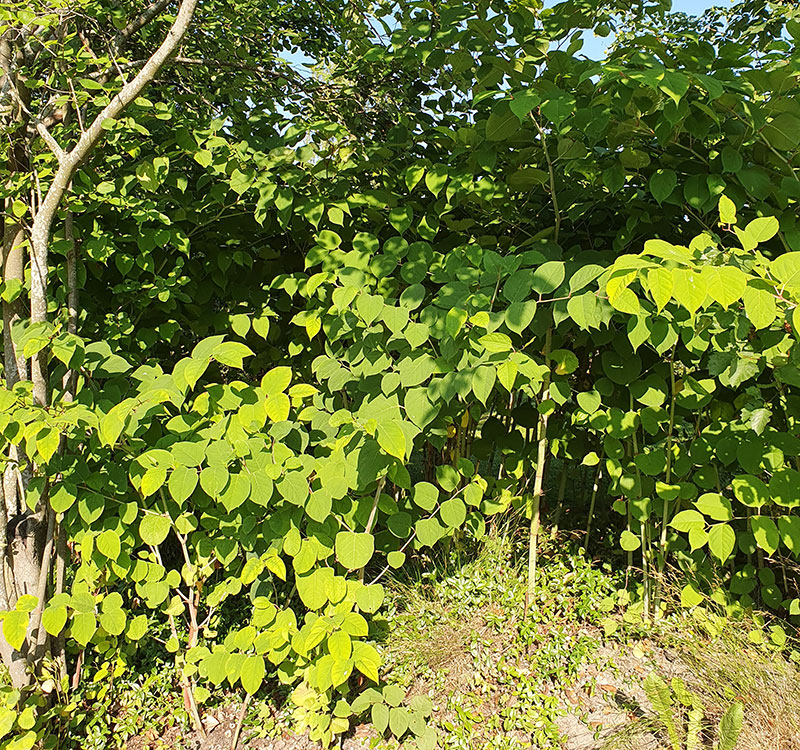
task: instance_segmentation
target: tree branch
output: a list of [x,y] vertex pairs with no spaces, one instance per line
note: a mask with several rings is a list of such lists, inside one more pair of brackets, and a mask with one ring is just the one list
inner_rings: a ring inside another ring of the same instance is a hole
[[145,26],[165,9],[171,0],[155,0],[138,16],[130,21],[126,26],[117,33],[111,43],[111,52],[114,57],[118,56],[123,50],[131,36]]
[[49,131],[47,127],[43,122],[37,121],[36,124],[36,130],[56,157],[60,164],[66,154],[61,147]]
[[[49,243],[53,219],[74,174],[78,167],[102,138],[106,121],[117,119],[120,114],[142,91],[150,83],[167,60],[179,46],[190,25],[198,0],[183,0],[174,21],[165,39],[134,78],[126,84],[96,116],[81,135],[74,147],[59,160],[59,166],[45,197],[36,213],[31,232],[31,323],[44,322],[47,318],[47,264]],[[35,402],[43,406],[48,402],[46,368],[46,353],[43,349],[33,360],[31,370]],[[152,12],[160,6],[160,2],[147,7]]]

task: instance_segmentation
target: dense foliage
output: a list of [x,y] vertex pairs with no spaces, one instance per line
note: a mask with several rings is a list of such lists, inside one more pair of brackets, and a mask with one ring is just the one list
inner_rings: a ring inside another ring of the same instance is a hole
[[[202,2],[180,49],[118,118],[102,120],[103,137],[77,168],[54,218],[44,316],[37,302],[35,224],[60,163],[53,139],[67,151],[165,36],[172,5],[155,1],[151,18],[136,29],[134,4],[94,2],[6,5],[2,12],[4,257],[3,296],[6,389],[0,392],[0,425],[4,442],[3,657],[13,682],[0,721],[5,747],[26,748],[79,724],[67,696],[87,668],[122,674],[150,638],[173,655],[187,709],[202,733],[198,700],[223,683],[254,694],[267,682],[289,685],[298,725],[326,744],[368,710],[376,725],[425,749],[436,745],[425,700],[407,706],[382,680],[369,617],[382,608],[382,578],[433,546],[484,534],[489,518],[505,513],[529,518],[532,585],[543,502],[555,516],[569,476],[585,473],[596,501],[619,511],[618,538],[636,575],[642,617],[662,612],[661,575],[670,563],[686,572],[683,605],[694,607],[719,584],[744,607],[759,601],[789,617],[800,614],[798,585],[782,558],[800,555],[800,380],[797,349],[800,295],[798,13],[789,2],[743,2],[694,20],[655,5],[634,10],[623,3],[454,2],[385,4],[270,4],[266,26],[258,2]],[[602,63],[581,56],[582,33],[617,34]],[[289,49],[320,62],[313,75],[303,75],[277,57]],[[47,399],[36,392],[36,372],[46,378]]]

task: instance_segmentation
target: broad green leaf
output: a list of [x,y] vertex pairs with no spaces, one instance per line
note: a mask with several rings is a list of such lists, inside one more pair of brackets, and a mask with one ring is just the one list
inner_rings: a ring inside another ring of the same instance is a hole
[[728,523],[718,523],[711,526],[708,532],[708,547],[710,552],[722,563],[726,561],[735,547],[736,537],[734,530]]
[[68,615],[66,605],[62,605],[50,606],[46,607],[42,613],[42,624],[49,635],[54,636],[59,635],[63,629],[66,623]]
[[678,531],[687,532],[696,527],[704,528],[706,524],[705,517],[697,511],[689,509],[681,511],[674,516],[669,524]]
[[111,529],[107,529],[100,533],[96,540],[96,548],[107,558],[113,561],[117,560],[121,551],[121,545],[119,536],[117,532]]
[[779,221],[774,217],[761,217],[753,220],[747,224],[743,231],[744,238],[749,247],[744,249],[751,249],[764,242],[768,241],[776,235],[779,229]]
[[672,193],[677,185],[677,175],[672,169],[659,169],[654,172],[649,181],[648,185],[651,193],[659,204],[664,202]]
[[139,534],[144,544],[152,546],[160,545],[164,541],[168,535],[171,527],[171,523],[170,519],[162,515],[148,513],[141,520],[139,526]]
[[246,693],[253,695],[258,691],[262,684],[266,671],[263,657],[257,654],[251,655],[246,656],[241,666],[240,679],[242,686]]
[[271,369],[262,377],[261,386],[268,397],[282,393],[287,389],[291,381],[292,375],[292,371],[290,367],[280,366]]
[[531,287],[532,291],[542,294],[550,293],[560,286],[565,277],[565,264],[561,261],[548,261],[535,269],[532,276]]
[[707,283],[702,275],[691,270],[677,268],[672,270],[673,282],[673,296],[692,316],[703,305],[708,294],[708,287]]
[[378,426],[377,437],[378,443],[385,452],[401,460],[405,459],[407,448],[406,438],[405,433],[399,423],[395,421],[380,422]]
[[695,507],[702,513],[713,520],[720,521],[729,521],[733,519],[733,512],[731,506],[730,501],[717,493],[704,493],[695,503]]
[[450,528],[457,528],[461,527],[466,519],[466,515],[467,511],[464,502],[459,498],[453,498],[444,502],[440,507],[439,514],[443,522]]
[[512,349],[511,339],[506,335],[498,332],[487,334],[479,338],[478,341],[486,350],[493,353],[497,353],[509,351]]
[[198,483],[198,472],[194,468],[178,465],[173,470],[170,475],[168,482],[168,487],[170,495],[178,504],[182,504],[192,494]]
[[743,704],[737,701],[728,708],[723,715],[719,727],[719,740],[715,750],[735,750],[743,726],[744,718]]
[[86,612],[82,613],[78,613],[74,615],[71,623],[70,632],[75,641],[82,646],[88,645],[97,629],[97,620],[96,615],[92,612]]
[[485,365],[476,368],[472,375],[472,389],[476,397],[480,401],[485,405],[492,393],[496,378],[496,372],[494,367],[489,365]]
[[671,298],[673,293],[674,283],[672,273],[667,268],[656,268],[647,271],[647,285],[659,312],[664,308]]
[[228,341],[230,342],[223,342],[214,347],[211,356],[221,364],[238,369],[242,369],[244,358],[253,356],[253,352],[245,345],[239,342]]
[[418,482],[415,486],[412,498],[414,503],[419,507],[427,511],[432,511],[436,506],[439,500],[439,491],[434,485],[427,482]]
[[155,493],[163,485],[166,478],[166,469],[160,466],[156,466],[147,469],[142,477],[140,490],[143,496],[147,497]]
[[29,622],[29,613],[23,611],[13,610],[5,613],[3,620],[3,634],[7,642],[13,649],[17,650],[21,649],[25,639]]
[[355,570],[364,567],[372,557],[374,550],[374,538],[370,533],[338,532],[335,539],[335,552],[337,561],[349,570]]
[[340,630],[331,634],[327,640],[328,652],[338,661],[345,661],[351,658],[352,652],[352,641],[347,632]]
[[641,542],[638,536],[627,530],[624,530],[621,535],[620,540],[620,545],[623,550],[628,551],[634,551],[641,546]]
[[274,422],[281,422],[288,420],[291,403],[288,395],[282,392],[278,392],[268,397],[264,403],[264,408],[269,419]]
[[736,224],[736,204],[724,194],[720,196],[718,206],[720,218],[720,223],[727,225],[731,225]]
[[754,282],[747,285],[743,294],[746,316],[757,330],[767,328],[775,319],[777,315],[776,298],[764,282]]
[[771,555],[777,550],[780,540],[779,532],[775,523],[769,516],[750,516],[750,524],[757,546]]
[[514,386],[518,372],[518,366],[515,362],[507,361],[497,366],[497,379],[504,388],[510,393]]
[[485,131],[487,141],[502,141],[507,139],[516,133],[520,128],[520,121],[516,114],[512,112],[507,103],[501,102],[494,109],[486,122]]
[[708,291],[710,297],[726,308],[742,299],[747,283],[746,277],[740,269],[730,266],[704,267],[702,272],[707,281]]
[[528,117],[530,112],[538,106],[541,100],[539,96],[536,92],[528,90],[524,90],[514,93],[509,105],[512,112],[518,117],[521,122],[525,121]]
[[123,610],[119,609],[100,613],[98,617],[99,623],[102,628],[111,635],[117,636],[122,634],[125,630],[127,622],[127,615]]

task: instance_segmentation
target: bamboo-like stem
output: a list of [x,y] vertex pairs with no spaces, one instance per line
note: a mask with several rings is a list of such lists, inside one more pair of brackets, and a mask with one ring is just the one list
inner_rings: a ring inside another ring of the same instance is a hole
[[[646,528],[647,524],[643,517],[640,521],[640,537],[643,577],[643,599],[645,620],[649,620],[650,614],[650,575],[648,563],[648,549]],[[634,428],[632,439],[634,458],[639,455],[638,434],[638,426]],[[641,473],[639,467],[634,462],[638,484],[641,492]],[[634,406],[633,395],[630,393],[630,410],[633,411]],[[630,500],[628,503],[628,516],[630,524]]]
[[591,498],[588,513],[587,523],[584,540],[584,547],[588,552],[589,541],[597,494],[602,474],[602,463],[599,463],[596,471],[591,494]]
[[[546,408],[539,418],[537,438],[537,458],[533,492],[529,497],[528,507],[530,517],[528,576],[528,585],[525,602],[525,613],[535,597],[535,590],[538,556],[538,540],[540,521],[540,510],[546,469],[547,429],[549,413]],[[543,380],[540,404],[544,403],[549,398],[550,378],[549,364],[552,341],[552,326],[548,326],[545,338],[544,352],[545,364],[548,368]]]
[[231,742],[230,750],[237,750],[240,735],[248,707],[252,699],[252,694],[247,693],[239,713],[236,725]]
[[[377,513],[378,506],[381,494],[387,477],[383,476],[378,481],[373,503],[365,529],[365,533],[371,533]],[[365,574],[365,566],[359,570],[359,580],[363,585]]]
[[556,507],[551,526],[551,538],[556,538],[558,534],[560,518],[562,512],[568,474],[568,463],[565,457],[563,461],[559,479],[559,481]]
[[[670,500],[663,498],[663,510],[659,546],[660,555],[658,559],[658,576],[656,582],[656,590],[654,606],[656,617],[659,613],[662,596],[662,581],[667,559],[667,539],[670,505]],[[668,431],[667,435],[665,481],[667,485],[671,485],[672,475],[672,448],[674,431],[676,396],[675,369],[674,359],[675,351],[674,346],[669,360],[670,376],[670,401]]]

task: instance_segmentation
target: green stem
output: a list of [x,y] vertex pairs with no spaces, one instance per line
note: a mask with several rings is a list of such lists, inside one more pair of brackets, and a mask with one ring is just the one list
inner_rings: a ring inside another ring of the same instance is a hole
[[[669,419],[667,439],[665,480],[667,485],[671,485],[672,475],[672,449],[674,430],[676,396],[674,359],[675,349],[673,348],[669,361],[670,373],[670,398]],[[670,501],[664,498],[660,540],[659,546],[660,554],[658,561],[658,578],[656,582],[655,610],[657,614],[661,604],[662,592],[662,580],[667,558],[667,536],[669,519]]]
[[[525,607],[526,612],[535,595],[535,586],[538,556],[538,538],[540,522],[540,508],[544,481],[547,443],[547,428],[549,412],[545,411],[539,418],[537,440],[538,440],[536,470],[533,492],[528,501],[528,509],[530,513],[529,555],[528,568],[528,586]],[[550,378],[549,367],[552,338],[552,326],[548,326],[545,339],[544,353],[545,363],[548,367],[543,384],[540,405],[549,399]]]

